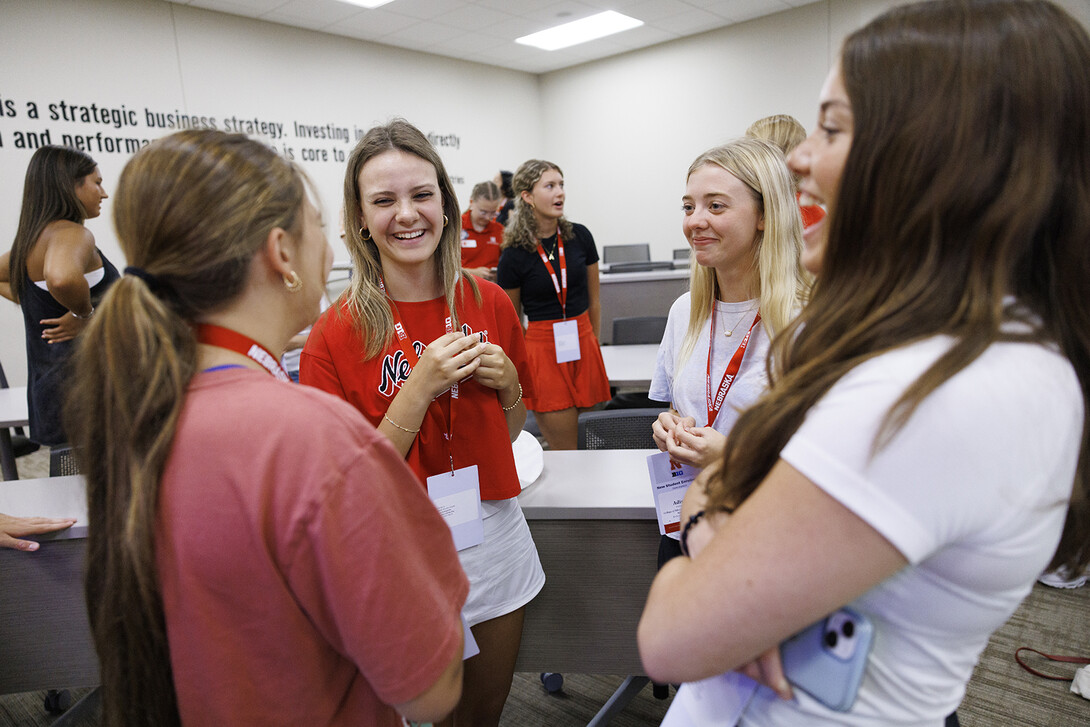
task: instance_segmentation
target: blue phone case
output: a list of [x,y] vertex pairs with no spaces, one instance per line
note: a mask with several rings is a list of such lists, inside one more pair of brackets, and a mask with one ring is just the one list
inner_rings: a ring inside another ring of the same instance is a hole
[[842,608],[787,640],[781,644],[781,656],[785,676],[792,685],[802,690],[834,711],[847,712],[853,705],[864,674],[868,655],[873,641],[873,626],[866,617],[848,608]]

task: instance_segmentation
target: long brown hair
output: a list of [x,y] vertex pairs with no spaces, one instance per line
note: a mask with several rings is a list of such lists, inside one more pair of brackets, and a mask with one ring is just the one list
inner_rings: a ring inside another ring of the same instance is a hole
[[344,221],[347,247],[353,262],[352,284],[342,295],[364,347],[364,358],[370,358],[378,354],[392,341],[394,333],[393,317],[388,298],[379,286],[382,273],[382,265],[377,246],[369,235],[365,238],[361,229],[362,207],[358,181],[361,170],[368,161],[387,151],[398,150],[418,157],[432,164],[435,170],[446,220],[434,257],[442,288],[457,329],[456,297],[463,282],[468,282],[477,301],[482,299],[473,277],[461,270],[460,221],[461,214],[453,185],[440,156],[421,131],[406,120],[397,118],[384,125],[373,127],[359,141],[349,157],[344,182]]
[[[737,505],[761,483],[811,407],[847,372],[869,358],[939,333],[953,338],[952,348],[913,383],[891,409],[873,444],[877,450],[894,435],[927,396],[998,341],[1054,341],[1073,365],[1081,385],[1086,415],[1090,415],[1090,182],[1090,37],[1064,10],[1040,0],[944,0],[892,9],[846,39],[841,55],[841,70],[854,118],[853,141],[843,171],[820,277],[802,314],[773,344],[774,379],[769,395],[741,416],[728,441],[722,475],[708,485],[711,506]],[[1054,562],[1076,566],[1090,561],[1090,427],[1084,424],[1080,459],[1067,524]],[[1009,294],[1033,314],[1031,333],[1010,333],[1000,327],[1015,314],[1005,300]]]
[[[512,216],[508,219],[501,248],[516,247],[533,252],[538,245],[537,224],[533,209],[522,197],[522,192],[530,192],[545,173],[549,171],[557,171],[563,178],[563,171],[555,164],[546,160],[530,159],[520,165],[512,178],[511,183],[515,205]],[[559,221],[558,229],[562,238],[574,239],[572,224],[563,215]]]
[[42,146],[32,156],[26,171],[19,222],[9,257],[9,279],[13,298],[18,303],[24,289],[27,257],[47,225],[58,220],[65,220],[82,224],[88,214],[74,191],[83,179],[94,172],[97,164],[88,154],[68,147],[54,146]]
[[301,173],[264,145],[243,136],[208,130],[190,130],[168,136],[141,150],[128,162],[119,181],[113,212],[120,245],[129,262],[154,277],[148,279],[126,274],[110,289],[81,338],[73,363],[76,371],[66,413],[76,440],[87,482],[89,527],[86,593],[90,623],[100,661],[105,724],[111,727],[179,724],[155,553],[155,526],[160,483],[184,401],[186,388],[197,367],[197,348],[190,322],[240,295],[246,282],[252,259],[273,228],[297,231],[306,191]]

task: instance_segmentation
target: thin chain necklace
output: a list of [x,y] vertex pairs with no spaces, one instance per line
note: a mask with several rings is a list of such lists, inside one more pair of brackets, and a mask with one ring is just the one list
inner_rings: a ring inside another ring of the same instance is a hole
[[734,331],[746,316],[754,310],[754,307],[751,306],[750,308],[743,312],[741,316],[736,320],[732,326],[724,331],[725,337],[731,337]]

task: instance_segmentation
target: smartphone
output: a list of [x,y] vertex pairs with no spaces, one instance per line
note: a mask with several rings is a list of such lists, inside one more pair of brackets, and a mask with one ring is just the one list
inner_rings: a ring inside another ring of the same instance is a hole
[[867,659],[873,640],[873,626],[866,617],[849,608],[842,608],[781,643],[781,657],[785,676],[793,686],[802,690],[832,710],[846,712],[852,707],[865,671]]

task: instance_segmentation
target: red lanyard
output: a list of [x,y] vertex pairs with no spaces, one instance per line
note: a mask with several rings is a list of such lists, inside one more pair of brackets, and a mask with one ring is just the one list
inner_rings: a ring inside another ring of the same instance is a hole
[[[391,303],[391,308],[398,344],[410,365],[410,373],[419,361],[419,358],[405,329],[395,301],[387,295],[383,280],[380,277],[379,284],[381,289]],[[443,435],[448,444],[452,474],[454,469],[452,445],[454,412],[454,402],[459,398],[459,385],[456,381],[450,388],[451,399],[447,419],[447,432]],[[453,320],[448,305],[444,299],[445,327],[445,333],[453,332]]]
[[712,426],[738,373],[752,333],[761,318],[759,309],[754,320],[729,363],[713,401],[712,392],[712,354],[716,333],[715,320],[716,314],[714,302],[711,317],[711,326],[709,336],[709,348],[707,364],[706,389],[707,417],[707,426]]
[[558,229],[557,236],[557,248],[558,262],[560,270],[560,278],[559,282],[555,271],[544,251],[543,247],[539,241],[537,247],[537,251],[551,277],[562,311],[562,317],[566,319],[567,280],[566,273],[566,258],[561,236]]
[[277,379],[281,381],[290,381],[290,378],[276,357],[254,340],[236,331],[212,324],[201,323],[196,325],[196,334],[198,342],[240,353],[247,356],[258,363]]

